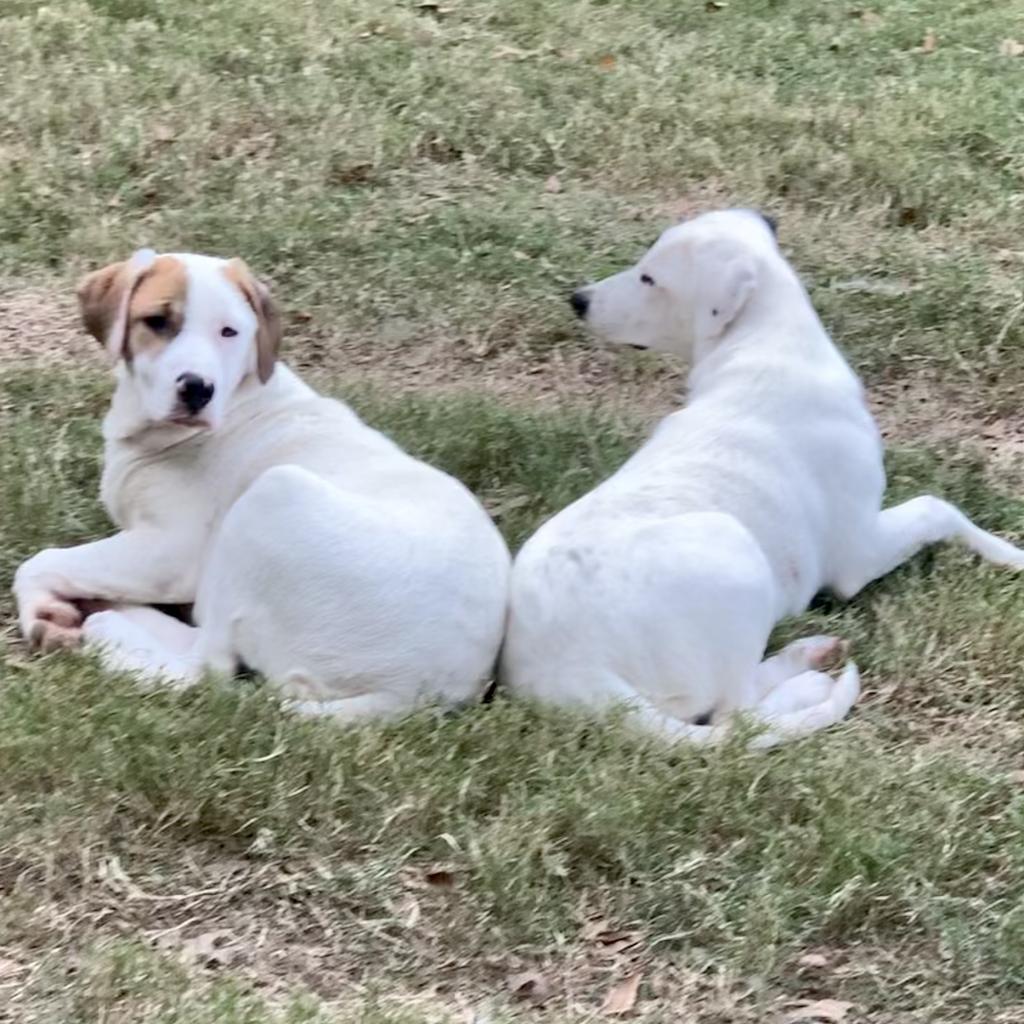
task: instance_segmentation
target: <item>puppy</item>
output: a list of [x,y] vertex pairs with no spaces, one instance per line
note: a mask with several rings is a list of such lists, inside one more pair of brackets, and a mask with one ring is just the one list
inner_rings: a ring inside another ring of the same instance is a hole
[[949,503],[927,495],[883,511],[883,448],[858,380],[825,332],[799,280],[777,247],[773,225],[754,211],[730,210],[707,214],[667,230],[636,266],[574,293],[571,305],[591,330],[609,341],[671,353],[692,362],[687,405],[661,422],[648,442],[612,477],[544,524],[522,549],[513,568],[510,621],[503,657],[503,677],[514,692],[557,703],[596,708],[623,702],[640,725],[669,738],[712,744],[727,735],[732,714],[743,711],[763,727],[753,744],[766,747],[840,722],[858,698],[858,670],[849,662],[835,680],[822,670],[843,654],[839,639],[813,636],[762,661],[771,630],[781,618],[803,612],[815,593],[827,588],[847,599],[933,542],[955,538],[992,563],[1024,568],[1024,551],[978,528]]
[[[241,261],[190,254],[161,255],[146,250],[86,277],[77,291],[85,326],[106,347],[118,381],[103,427],[105,461],[100,495],[120,533],[73,548],[43,550],[18,568],[14,586],[23,634],[38,649],[86,643],[99,649],[106,666],[182,687],[196,682],[206,671],[232,675],[242,664],[269,677],[298,710],[351,720],[402,712],[425,700],[451,705],[476,697],[497,656],[505,621],[510,557],[506,545],[478,501],[455,479],[409,456],[338,401],[319,396],[276,358],[282,329],[274,301]],[[194,602],[194,628],[147,606]]]

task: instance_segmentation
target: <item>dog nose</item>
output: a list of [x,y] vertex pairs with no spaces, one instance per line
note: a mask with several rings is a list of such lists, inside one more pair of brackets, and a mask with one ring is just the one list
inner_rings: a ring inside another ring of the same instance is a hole
[[582,319],[586,314],[589,306],[590,300],[589,294],[583,289],[578,289],[572,293],[570,300],[570,304],[578,317]]
[[177,380],[179,398],[190,414],[194,415],[204,408],[212,399],[215,389],[214,385],[198,375],[191,373],[183,373]]

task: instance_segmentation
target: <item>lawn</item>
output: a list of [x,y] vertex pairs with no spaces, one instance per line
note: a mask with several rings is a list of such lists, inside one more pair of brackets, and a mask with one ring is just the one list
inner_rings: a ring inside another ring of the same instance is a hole
[[824,629],[851,639],[867,692],[844,726],[769,754],[664,748],[622,728],[510,702],[347,731],[286,716],[257,684],[148,695],[79,656],[28,657],[18,643],[8,589],[16,564],[41,547],[99,537],[109,528],[98,500],[99,423],[110,387],[98,348],[74,326],[72,286],[78,274],[142,245],[242,256],[272,283],[287,313],[287,359],[414,452],[459,476],[483,498],[514,547],[542,520],[617,467],[681,390],[682,368],[652,356],[599,350],[577,332],[564,298],[571,284],[624,266],[674,218],[721,204],[768,209],[826,324],[865,380],[888,437],[892,500],[928,490],[960,503],[981,525],[1024,540],[1024,419],[1016,402],[1024,381],[1024,21],[1019,4],[704,0],[374,0],[89,0],[0,0],[0,1022],[44,1024],[564,1024],[613,1018],[617,1003],[644,1024],[743,1024],[802,1020],[849,1024],[1015,1024],[1024,1019],[1024,582],[949,548],[928,553],[844,605],[826,600],[779,630],[778,641]]

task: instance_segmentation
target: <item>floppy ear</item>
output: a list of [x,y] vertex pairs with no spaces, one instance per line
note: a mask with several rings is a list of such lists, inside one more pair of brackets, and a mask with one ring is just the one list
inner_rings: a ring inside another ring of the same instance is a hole
[[85,327],[106,349],[111,361],[115,363],[124,356],[127,333],[128,310],[131,298],[145,271],[151,267],[157,255],[152,249],[139,249],[129,260],[115,263],[87,275],[79,283],[76,290],[82,321]]
[[266,383],[272,375],[282,340],[282,324],[279,310],[267,287],[253,275],[243,260],[237,258],[228,261],[228,275],[237,285],[256,314],[258,323],[256,342],[257,352],[257,371],[261,383]]
[[749,253],[732,243],[720,240],[700,247],[696,253],[697,303],[695,314],[695,335],[698,343],[714,340],[721,336],[739,314],[752,294],[757,282],[756,264]]

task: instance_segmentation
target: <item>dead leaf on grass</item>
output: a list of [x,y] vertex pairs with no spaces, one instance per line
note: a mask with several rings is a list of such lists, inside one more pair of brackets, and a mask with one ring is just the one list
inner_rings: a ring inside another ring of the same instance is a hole
[[725,0],[708,0],[705,4],[705,10],[709,13],[714,13],[724,9],[729,5]]
[[230,966],[238,957],[241,951],[239,944],[230,942],[233,936],[230,931],[220,929],[200,934],[192,938],[181,940],[179,956],[183,963],[194,963],[206,967]]
[[938,37],[932,29],[927,31],[919,47],[914,48],[914,52],[919,52],[925,54],[930,54],[935,52],[938,47]]
[[605,54],[598,59],[597,64],[598,68],[603,71],[611,71],[616,67],[617,61],[615,56],[611,54]]
[[423,876],[428,885],[440,888],[450,888],[454,887],[456,878],[453,871],[445,867],[437,866],[425,871]]
[[877,27],[882,24],[883,20],[879,13],[871,9],[855,9],[850,12],[851,17],[857,18],[864,26],[872,28]]
[[5,958],[0,958],[0,981],[11,978],[21,973],[26,969],[25,965],[21,964],[13,959]]
[[607,994],[601,1008],[601,1012],[607,1015],[625,1015],[632,1011],[635,1005],[642,976],[641,971],[629,976],[611,988]]
[[797,962],[799,967],[819,969],[828,966],[828,959],[824,955],[817,953],[809,953],[800,957]]
[[538,1004],[545,1002],[552,994],[552,984],[541,972],[527,971],[510,976],[507,982],[508,991],[516,998]]
[[1006,38],[1001,41],[999,48],[1000,55],[1007,57],[1017,57],[1024,56],[1024,43],[1012,38]]
[[562,192],[562,185],[557,175],[552,175],[545,181],[545,191],[549,193],[556,194]]
[[833,1024],[841,1024],[846,1018],[853,1004],[847,1002],[830,999],[824,999],[805,1004],[789,1013],[785,1018],[785,1024]]

